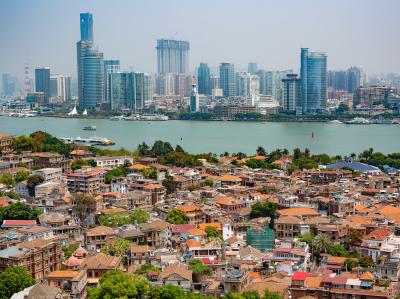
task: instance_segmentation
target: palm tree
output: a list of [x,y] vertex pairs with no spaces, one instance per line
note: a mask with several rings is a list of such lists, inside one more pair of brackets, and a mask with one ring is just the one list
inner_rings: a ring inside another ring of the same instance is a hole
[[329,248],[330,247],[332,243],[330,239],[326,236],[324,235],[320,235],[322,236],[316,236],[313,240],[311,244],[312,249],[317,258],[317,262],[319,261],[321,252],[322,253],[327,253]]

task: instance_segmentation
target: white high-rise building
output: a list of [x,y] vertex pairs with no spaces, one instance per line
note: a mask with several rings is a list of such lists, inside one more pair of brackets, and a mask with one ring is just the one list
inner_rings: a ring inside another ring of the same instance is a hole
[[50,95],[51,97],[56,99],[56,101],[61,102],[65,102],[71,99],[70,84],[71,86],[71,78],[70,76],[60,75],[52,75],[50,78]]

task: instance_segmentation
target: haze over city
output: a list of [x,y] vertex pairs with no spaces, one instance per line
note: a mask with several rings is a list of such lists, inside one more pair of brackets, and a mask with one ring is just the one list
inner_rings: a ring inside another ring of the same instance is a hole
[[249,61],[256,61],[259,67],[268,70],[299,69],[299,50],[302,46],[325,52],[329,56],[328,69],[344,69],[352,65],[360,65],[369,73],[383,73],[396,72],[400,69],[398,29],[400,24],[397,14],[400,9],[400,2],[395,0],[373,1],[293,1],[246,1],[246,5],[239,1],[133,1],[39,1],[0,1],[0,38],[2,42],[0,60],[1,73],[9,72],[23,78],[23,65],[26,61],[32,66],[49,66],[57,73],[64,73],[76,78],[76,43],[79,39],[79,13],[89,11],[94,15],[94,40],[106,58],[120,58],[122,69],[156,73],[156,38],[174,38],[190,41],[190,71],[193,72],[200,62],[207,62],[212,67],[217,67],[223,61],[234,62],[238,70],[246,68]]

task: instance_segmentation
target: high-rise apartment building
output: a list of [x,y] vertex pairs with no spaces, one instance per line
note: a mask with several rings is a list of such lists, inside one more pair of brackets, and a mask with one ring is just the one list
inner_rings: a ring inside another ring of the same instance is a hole
[[326,107],[327,91],[327,57],[324,53],[314,52],[309,52],[307,48],[301,48],[301,67],[300,71],[301,79],[301,100],[300,104],[303,112],[319,112],[324,111]]
[[257,63],[253,62],[249,62],[251,63],[248,63],[248,72],[251,74],[256,74],[258,70]]
[[152,101],[153,93],[152,77],[148,74],[144,73],[126,72],[118,72],[109,74],[110,82],[111,109],[115,111],[119,111],[122,109],[129,109],[135,112],[141,112],[146,104]]
[[16,89],[16,86],[14,78],[10,75],[12,74],[2,74],[2,94],[6,96],[11,96],[15,93]]
[[104,61],[103,54],[93,45],[93,16],[89,13],[80,14],[80,23],[81,39],[77,44],[77,64],[78,86],[78,95],[81,108],[86,109],[99,109],[105,101],[104,78]]
[[228,97],[230,97],[235,96],[236,92],[235,79],[235,74],[234,65],[231,63],[221,63],[219,68],[220,76],[220,86],[223,92],[223,96]]
[[300,80],[301,79],[297,78],[297,74],[287,74],[286,78],[282,79],[283,87],[283,110],[286,111],[292,112],[296,111],[297,108],[299,104],[301,96],[300,87]]
[[42,68],[36,68],[35,71],[35,88],[36,92],[43,92],[44,94],[44,104],[48,104],[49,103],[50,91],[50,68],[46,67]]
[[80,40],[93,41],[94,41],[93,34],[93,17],[91,13],[81,13],[80,16],[80,36],[81,36]]
[[169,73],[176,74],[189,74],[189,42],[170,39],[159,39],[156,46],[157,52],[157,57],[158,73],[161,74]]
[[190,98],[190,111],[191,113],[198,112],[200,111],[199,102],[199,95],[197,91],[196,85],[194,83],[192,86],[192,90]]
[[71,79],[69,76],[61,75],[52,75],[50,78],[50,96],[57,99],[57,101],[61,102],[65,102],[71,99],[71,90],[70,92]]
[[352,66],[354,67],[350,67],[347,71],[348,84],[347,85],[348,89],[347,89],[349,93],[354,93],[355,90],[359,87],[363,85],[363,71],[360,67],[356,67]]
[[211,94],[211,82],[210,69],[207,64],[208,63],[200,63],[200,65],[198,69],[198,91],[200,94],[209,95]]
[[239,96],[245,97],[258,96],[260,93],[260,81],[258,76],[256,75],[252,75],[251,73],[243,72],[239,72],[237,73],[236,74],[236,95]]
[[115,73],[120,71],[120,61],[118,60],[104,60],[104,78],[105,80],[104,85],[105,91],[104,89],[105,99],[106,103],[110,103],[110,74]]

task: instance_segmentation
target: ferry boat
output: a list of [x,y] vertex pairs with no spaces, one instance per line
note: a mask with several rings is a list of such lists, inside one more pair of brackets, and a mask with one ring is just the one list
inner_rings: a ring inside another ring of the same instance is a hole
[[129,117],[125,117],[124,120],[131,121],[165,121],[169,120],[169,117],[165,115],[157,114],[143,114],[141,115],[133,115]]
[[367,119],[358,117],[355,118],[349,121],[346,121],[346,124],[371,124],[371,121]]
[[92,125],[88,126],[85,126],[83,129],[83,130],[94,131],[97,129],[96,126]]
[[333,124],[342,124],[344,123],[338,120],[331,120],[333,121],[329,121],[328,123]]
[[113,121],[119,121],[124,119],[124,116],[122,115],[118,116],[114,116],[110,117],[110,120]]
[[84,145],[88,146],[99,145],[112,145],[116,144],[112,141],[106,138],[97,136],[87,137],[89,138],[84,138],[77,136],[79,137],[73,138],[60,138],[65,142],[63,143],[71,144]]

